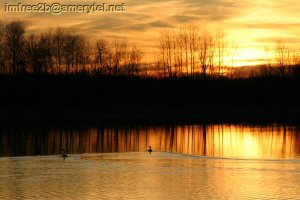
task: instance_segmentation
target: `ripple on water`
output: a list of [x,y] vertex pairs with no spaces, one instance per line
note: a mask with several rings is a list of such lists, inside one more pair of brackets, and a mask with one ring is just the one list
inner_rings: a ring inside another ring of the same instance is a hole
[[268,199],[272,198],[287,199],[296,199],[300,188],[298,182],[300,178],[300,163],[292,161],[252,160],[215,159],[158,152],[150,154],[143,152],[139,153],[111,153],[86,155],[73,155],[65,160],[56,156],[30,157],[24,157],[5,159],[0,159],[0,199],[106,199],[197,199],[202,198],[213,199]]

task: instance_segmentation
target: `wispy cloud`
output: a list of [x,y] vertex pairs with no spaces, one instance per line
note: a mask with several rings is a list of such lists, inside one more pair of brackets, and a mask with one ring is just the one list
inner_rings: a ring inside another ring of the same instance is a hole
[[[60,26],[86,36],[92,40],[96,38],[103,38],[111,40],[120,39],[124,39],[137,45],[149,52],[153,52],[158,40],[159,33],[165,29],[172,29],[178,27],[187,22],[194,23],[202,29],[210,30],[214,30],[220,27],[243,48],[253,51],[256,49],[261,50],[265,43],[271,42],[278,38],[288,38],[295,43],[300,43],[296,36],[300,34],[300,24],[299,20],[300,16],[300,5],[298,0],[275,1],[255,0],[176,0],[117,0],[107,1],[108,4],[120,3],[125,2],[127,11],[119,13],[96,13],[88,15],[83,13],[63,14],[56,16],[46,13],[4,13],[4,6],[7,0],[0,0],[0,13],[2,21],[18,19],[25,21],[29,32],[39,32],[50,28]],[[73,0],[64,0],[59,3],[72,4],[77,4],[80,2]],[[95,3],[90,0],[84,0],[79,3]],[[46,2],[56,2],[53,0],[43,0]],[[26,3],[38,3],[34,0]],[[13,0],[9,3],[18,2],[17,0]]]

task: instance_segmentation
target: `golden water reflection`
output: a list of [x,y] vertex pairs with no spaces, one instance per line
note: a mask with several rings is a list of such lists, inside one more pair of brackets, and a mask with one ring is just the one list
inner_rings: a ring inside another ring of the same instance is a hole
[[136,152],[145,151],[150,144],[154,152],[158,151],[214,157],[238,158],[253,159],[295,159],[300,158],[300,127],[274,124],[268,125],[220,125],[193,125],[171,126],[158,126],[131,128],[100,128],[78,129],[29,129],[1,130],[0,135],[0,156],[14,156],[47,155],[60,154],[62,149],[66,149],[67,153],[71,154],[86,153],[129,152]]

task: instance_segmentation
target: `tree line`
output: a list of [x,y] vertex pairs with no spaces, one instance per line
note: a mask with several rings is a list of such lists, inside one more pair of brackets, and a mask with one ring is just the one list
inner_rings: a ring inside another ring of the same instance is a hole
[[[85,73],[99,75],[152,75],[160,77],[180,77],[184,76],[195,77],[227,77],[234,78],[236,71],[234,67],[238,61],[238,46],[234,40],[230,41],[225,33],[220,30],[214,32],[202,31],[195,25],[188,23],[177,29],[172,31],[165,31],[161,34],[155,56],[155,62],[151,64],[147,64],[143,63],[144,52],[139,48],[124,41],[117,40],[112,42],[101,39],[91,43],[84,37],[60,27],[37,34],[27,34],[25,24],[21,21],[14,21],[4,24],[0,22],[0,74],[32,73],[41,74],[46,73],[57,74],[66,73],[64,74]],[[272,46],[265,48],[266,53],[270,55],[260,67],[255,76],[287,76],[294,72],[294,66],[300,65],[300,53],[283,41],[279,41]]]
[[[156,69],[161,75],[170,77],[174,76],[179,77],[183,76],[200,77],[198,76],[204,77],[209,76],[213,78],[216,77],[223,77],[225,76],[231,78],[236,77],[240,77],[239,72],[235,66],[239,61],[238,58],[238,44],[233,40],[229,40],[226,34],[221,29],[214,32],[202,31],[195,25],[188,23],[174,31],[166,31],[161,34],[160,41],[155,64]],[[247,77],[268,76],[287,76],[294,75],[296,70],[298,70],[297,66],[300,66],[300,53],[295,46],[281,40],[279,40],[270,46],[265,47],[265,52],[268,56],[257,68],[255,72],[248,73]]]
[[26,31],[24,23],[20,21],[13,21],[6,24],[0,23],[0,74],[6,74],[29,73],[36,73],[40,74],[45,73],[64,73],[68,74],[77,73],[110,74],[117,74],[134,75],[139,74],[143,53],[140,49],[135,46],[129,46],[126,41],[117,41],[110,43],[102,39],[98,40],[93,47],[83,36],[78,35],[59,27],[54,31],[50,31],[38,34],[25,34]]
[[298,49],[293,45],[290,44],[280,39],[277,42],[270,46],[266,46],[265,48],[265,52],[269,55],[269,59],[266,59],[265,63],[259,68],[258,74],[254,74],[253,76],[264,76],[262,77],[272,76],[283,77],[295,75],[299,75],[300,57],[300,53]]
[[227,75],[232,76],[233,68],[235,66],[237,59],[237,46],[234,41],[229,41],[223,31],[219,30],[214,33],[206,31],[200,31],[194,24],[187,23],[176,31],[166,31],[161,34],[159,50],[156,57],[156,67],[166,76],[190,76],[194,77],[199,75],[205,77],[208,75],[212,77],[216,76],[221,77]]

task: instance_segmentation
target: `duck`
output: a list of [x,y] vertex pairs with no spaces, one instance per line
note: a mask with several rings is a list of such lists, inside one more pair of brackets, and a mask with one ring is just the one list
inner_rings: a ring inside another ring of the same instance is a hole
[[150,154],[152,151],[152,149],[150,145],[148,151]]
[[62,149],[62,157],[65,158],[69,156],[67,155],[65,149]]

